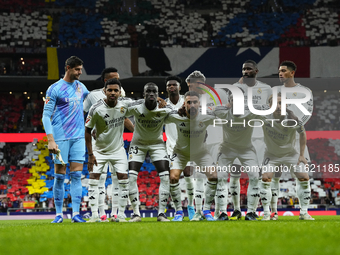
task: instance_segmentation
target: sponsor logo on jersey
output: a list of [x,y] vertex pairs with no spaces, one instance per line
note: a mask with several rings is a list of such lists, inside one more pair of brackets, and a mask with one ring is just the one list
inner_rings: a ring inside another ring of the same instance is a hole
[[179,125],[185,127],[186,126],[184,122],[183,122]]
[[125,111],[124,107],[121,107],[120,110],[121,113],[123,114]]
[[45,104],[46,104],[50,101],[50,97],[46,97]]
[[110,117],[107,113],[104,117],[104,119],[109,118]]
[[158,113],[157,112],[156,117],[160,117],[160,113]]
[[145,117],[145,115],[143,113],[139,115],[140,118]]

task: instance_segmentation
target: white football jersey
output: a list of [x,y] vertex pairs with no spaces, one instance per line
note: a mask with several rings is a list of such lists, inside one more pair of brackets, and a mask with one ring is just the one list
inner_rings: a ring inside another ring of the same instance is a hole
[[[167,137],[166,146],[172,150],[176,142],[177,138],[177,132],[176,125],[173,123],[169,123],[165,125],[165,132]],[[179,99],[176,105],[171,102],[169,98],[165,99],[166,103],[171,106],[174,110],[177,110],[181,108],[184,103],[184,95],[180,95],[179,98]]]
[[[104,93],[103,88],[99,88],[101,89],[96,89],[90,92],[85,99],[83,103],[83,110],[84,112],[88,112],[91,106],[98,102],[101,98],[102,99],[106,98],[105,91]],[[125,92],[123,88],[121,86],[121,97],[125,97]]]
[[146,108],[144,100],[139,100],[131,105],[128,110],[127,116],[133,115],[135,119],[135,129],[133,135],[131,143],[137,144],[148,145],[158,144],[163,142],[163,133],[164,119],[173,109],[168,105],[163,108],[159,108],[158,105],[154,110],[150,110]]
[[124,126],[124,122],[128,107],[133,101],[127,98],[119,98],[115,107],[111,107],[107,105],[103,99],[100,100],[90,108],[89,113],[86,120],[85,127],[92,128],[96,127],[96,138],[93,149],[99,153],[109,155],[119,150],[124,147],[123,136]]
[[[209,126],[207,128],[207,134],[206,143],[209,144],[213,144],[220,143],[221,141],[222,131],[223,133],[222,127],[218,126],[215,127]],[[213,91],[209,89],[209,93],[203,94],[206,98],[206,110],[208,114],[212,114],[212,113],[217,106],[221,106],[221,104],[217,96]],[[222,103],[222,105],[226,105],[228,102],[228,94],[224,89],[220,89],[216,88],[215,90],[220,98]],[[200,100],[201,105],[200,106],[200,113],[202,113],[202,104],[203,98],[202,100],[203,95],[201,95]]]
[[[296,132],[300,133],[304,131],[304,127],[300,125],[293,127],[284,127],[281,122],[271,121],[264,121],[263,129],[264,135],[264,139],[266,146],[265,154],[269,154],[278,157],[282,157],[293,152],[298,153],[295,148],[296,138]],[[266,117],[266,119],[275,119],[272,114]],[[288,124],[284,122],[285,126]],[[284,118],[287,119],[287,117]]]
[[253,128],[248,125],[249,118],[240,117],[236,117],[232,114],[232,110],[228,110],[224,107],[217,107],[214,112],[215,115],[220,118],[228,121],[228,123],[221,125],[223,129],[223,146],[238,149],[243,148],[248,149],[253,147],[251,139],[253,132]]
[[168,116],[165,121],[165,123],[174,123],[176,127],[178,136],[174,148],[174,152],[180,153],[186,156],[188,156],[202,153],[206,150],[205,146],[205,142],[206,130],[208,126],[213,124],[213,122],[216,117],[212,115],[203,115],[199,114],[196,118],[190,120],[187,116],[183,117],[179,116],[177,112],[173,110]]
[[[272,95],[272,91],[271,87],[267,84],[257,80],[255,84],[252,88],[252,93],[253,101],[252,99],[253,106],[259,106],[267,104],[268,98]],[[244,101],[245,109],[248,110],[248,88],[249,88],[247,84],[235,83],[234,85],[240,88],[244,91]],[[252,137],[254,138],[263,137],[263,132],[261,127],[257,127],[253,128],[253,133]]]
[[[306,115],[303,113],[301,111],[296,105],[292,104],[287,105],[287,109],[291,110],[296,115],[300,122],[300,125],[305,125],[311,117],[313,112],[313,96],[312,91],[308,88],[298,83],[297,83],[295,87],[297,88],[301,87],[307,89],[309,92],[311,96],[311,99],[306,103],[301,104],[307,109],[307,111],[312,114],[310,115]],[[305,98],[305,94],[296,92],[291,92],[286,94],[286,98],[289,99],[294,99]],[[278,88],[278,92],[281,92],[281,89],[285,86],[283,85],[279,86],[277,86]]]

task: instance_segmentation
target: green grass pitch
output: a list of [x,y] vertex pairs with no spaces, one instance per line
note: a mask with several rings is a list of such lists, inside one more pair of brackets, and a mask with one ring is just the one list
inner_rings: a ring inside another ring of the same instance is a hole
[[252,222],[242,220],[238,221],[212,222],[189,222],[187,218],[182,222],[157,222],[155,218],[145,218],[139,223],[71,223],[71,220],[66,220],[61,224],[50,224],[50,220],[24,220],[0,221],[0,254],[6,255],[19,254],[37,255],[42,254],[46,255],[53,254],[61,255],[68,254],[94,254],[98,255],[117,254],[144,254],[153,255],[182,254],[186,255],[197,254],[234,254],[238,255],[249,254],[300,254],[340,254],[340,248],[340,216],[315,216],[316,221],[300,221],[297,216],[290,217],[280,217],[278,221]]

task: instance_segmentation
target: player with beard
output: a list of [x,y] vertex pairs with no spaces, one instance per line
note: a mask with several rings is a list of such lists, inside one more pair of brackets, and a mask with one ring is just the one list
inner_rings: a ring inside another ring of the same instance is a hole
[[[204,217],[209,221],[215,221],[210,212],[210,208],[215,196],[217,183],[217,175],[214,160],[205,146],[206,128],[214,123],[215,116],[211,115],[201,115],[199,112],[199,94],[194,91],[190,91],[185,94],[185,116],[181,116],[175,111],[171,112],[164,122],[167,123],[173,123],[175,126],[177,131],[178,137],[175,143],[171,159],[170,191],[175,205],[176,213],[173,221],[182,221],[184,217],[181,200],[181,192],[179,186],[179,179],[180,175],[187,165],[189,161],[193,161],[199,168],[204,167],[208,169],[205,173],[208,179],[204,194],[205,201],[203,211]],[[190,221],[200,221],[202,216],[200,212],[197,208],[198,212],[193,217]],[[190,178],[190,170],[187,177]]]
[[[306,133],[300,121],[296,126],[289,124],[289,119],[286,115],[281,115],[281,95],[279,92],[277,100],[277,107],[274,113],[264,118],[264,119],[272,119],[272,125],[267,123],[263,126],[264,136],[266,147],[264,158],[262,180],[260,193],[264,211],[263,221],[270,220],[270,212],[269,207],[272,196],[271,191],[271,180],[277,168],[284,166],[287,166],[291,173],[293,172],[297,179],[298,188],[297,189],[297,195],[299,199],[300,207],[300,220],[314,220],[307,212],[311,194],[308,172],[306,172],[305,167],[307,161],[304,156],[307,138],[306,137]],[[299,154],[295,148],[296,132],[298,132],[300,137],[299,142]],[[269,101],[270,107],[272,104],[274,99],[270,98]],[[282,125],[282,121],[286,122],[285,126]],[[263,118],[262,116],[255,116],[253,117]]]
[[[254,106],[259,105],[265,105],[270,95],[272,94],[270,86],[256,79],[256,77],[259,71],[256,63],[252,60],[246,60],[242,67],[242,77],[240,82],[233,84],[244,90],[244,95],[245,105],[247,105],[248,95],[248,88],[252,87],[252,102]],[[234,206],[234,211],[229,220],[236,220],[241,218],[240,201],[240,189],[241,165],[238,159],[233,162],[233,164],[238,171],[230,174],[230,183],[229,190],[231,194]],[[247,195],[248,206],[245,220],[255,220],[258,218],[256,211],[259,199],[259,178],[250,178]],[[261,127],[254,127],[252,137],[252,142],[256,150],[257,162],[262,162],[264,153],[263,132]]]
[[[291,61],[283,61],[279,67],[279,78],[283,85],[278,87],[278,92],[280,92],[283,87],[290,88],[304,88],[311,94],[311,99],[306,103],[302,104],[307,110],[311,115],[306,115],[299,110],[295,105],[288,105],[286,110],[291,110],[297,118],[300,123],[304,126],[308,121],[312,115],[313,109],[313,98],[312,91],[308,88],[300,84],[295,82],[294,77],[297,70],[297,67],[295,63]],[[280,186],[280,179],[282,175],[282,172],[275,174],[271,182],[271,191],[272,195],[271,204],[271,220],[278,220],[277,208],[277,204],[279,196]],[[286,99],[293,99],[304,98],[305,96],[304,94],[295,92],[291,93],[291,92],[286,94]],[[311,162],[307,146],[305,146],[304,156],[308,163]],[[300,140],[300,135],[296,133],[296,140],[295,149],[299,151],[300,147],[299,138]],[[297,187],[300,186],[297,179]]]
[[71,185],[70,190],[72,201],[72,222],[86,222],[79,214],[80,205],[82,194],[81,173],[83,169],[83,164],[85,160],[85,144],[84,133],[85,133],[83,109],[83,101],[89,92],[83,83],[79,82],[79,78],[82,73],[83,61],[76,56],[72,56],[65,61],[65,77],[49,87],[46,93],[46,99],[44,107],[42,120],[47,135],[49,152],[54,154],[55,173],[54,178],[53,193],[56,210],[56,217],[51,223],[63,223],[63,212],[62,214],[64,195],[65,191],[64,187],[64,183],[66,172],[66,163],[70,161],[70,169]]
[[[180,95],[181,85],[182,80],[177,76],[170,76],[165,79],[166,85],[166,89],[169,97],[165,100],[167,104],[171,106],[175,110],[177,110],[183,106],[184,102],[184,96]],[[194,179],[190,177],[190,169],[191,171],[190,164],[183,169],[185,170],[181,169],[179,175],[183,170],[184,178],[186,184],[186,188],[188,201],[188,208],[187,206],[189,219],[190,220],[194,217],[195,212],[193,200],[194,192]],[[170,164],[173,160],[171,157],[173,153],[173,149],[178,137],[177,132],[176,125],[173,123],[169,123],[165,125],[165,131],[167,138],[166,144],[167,150],[169,156]],[[178,173],[173,172],[176,170],[170,170],[170,181],[172,175],[179,176]],[[174,186],[173,184],[170,184],[170,192],[172,195],[172,190]]]
[[[206,110],[208,114],[213,112],[215,105],[212,97],[207,97],[208,93],[209,94],[215,93],[212,88],[207,86],[205,76],[199,71],[193,71],[186,79],[187,84],[190,91],[196,91],[200,96],[200,112],[202,112],[202,107],[206,106]],[[221,220],[227,220],[227,203],[228,193],[227,182],[227,178],[219,178],[218,181],[216,191],[215,215],[216,219]],[[217,149],[220,142],[220,138],[222,134],[222,127],[217,127],[207,126],[207,132],[205,141],[211,156],[212,155],[215,159],[217,156]],[[196,213],[202,213],[202,208],[204,193],[204,179],[200,178],[195,178],[195,197]],[[226,91],[222,89],[214,89],[220,97],[223,105],[228,102],[228,95]]]
[[[105,185],[107,174],[103,173],[100,176],[99,185],[98,183],[99,192],[99,196],[95,197],[100,201],[98,201],[99,215],[102,222],[108,222],[105,212]],[[90,92],[88,96],[85,99],[83,104],[84,112],[85,113],[89,112],[90,107],[96,103],[100,100],[106,98],[105,91],[105,86],[104,88],[96,89]],[[111,221],[115,221],[117,214],[119,204],[118,201],[119,194],[118,193],[118,180],[116,175],[112,175],[112,200]],[[101,81],[104,83],[110,79],[115,79],[113,78],[119,79],[119,74],[117,69],[113,67],[109,67],[104,69],[101,74]],[[125,128],[132,132],[134,131],[134,127],[131,121],[127,118],[125,118],[124,123]],[[123,88],[121,88],[121,92],[120,96],[125,98],[125,92]],[[93,130],[93,137],[97,136],[96,135],[95,128]],[[92,143],[94,143],[95,141],[94,137]],[[104,169],[108,169],[105,166]],[[112,171],[109,169],[110,173]]]
[[144,87],[144,102],[139,102],[129,107],[129,115],[133,115],[135,118],[135,128],[129,151],[129,165],[130,199],[134,213],[129,222],[136,222],[141,220],[139,209],[139,195],[137,181],[138,174],[147,154],[148,151],[155,167],[158,172],[160,178],[159,197],[159,207],[157,221],[169,221],[164,213],[167,205],[170,187],[169,184],[169,162],[165,144],[163,140],[163,127],[165,117],[171,112],[172,108],[168,105],[164,108],[159,108],[157,101],[158,93],[158,88],[156,84],[149,82]]
[[[85,137],[89,155],[88,168],[90,173],[89,188],[89,198],[91,206],[92,216],[88,222],[99,222],[103,221],[98,214],[98,209],[99,183],[101,175],[106,175],[108,164],[112,170],[112,176],[117,176],[118,180],[119,193],[119,211],[117,219],[114,221],[126,222],[124,211],[127,204],[129,188],[128,171],[128,164],[124,147],[123,136],[125,115],[126,115],[128,106],[132,103],[132,99],[123,98],[119,98],[121,94],[121,82],[117,79],[109,79],[105,84],[105,90],[106,98],[100,100],[90,108],[86,121],[86,130]],[[91,134],[94,127],[96,128],[96,138],[93,148]]]

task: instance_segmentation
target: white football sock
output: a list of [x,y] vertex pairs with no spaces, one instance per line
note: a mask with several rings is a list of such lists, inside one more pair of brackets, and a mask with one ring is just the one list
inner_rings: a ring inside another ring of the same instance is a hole
[[228,192],[227,179],[223,179],[218,179],[216,192],[215,215],[217,212],[219,216],[220,211],[221,212],[227,213],[227,208]]
[[308,210],[308,206],[310,202],[311,196],[311,194],[310,181],[299,181],[297,178],[298,188],[298,195],[300,206],[300,213],[301,215],[306,214]]
[[238,177],[230,176],[230,185],[229,190],[231,194],[232,199],[234,208],[234,212],[236,210],[241,211],[240,206],[240,177]]
[[194,178],[190,177],[184,177],[185,183],[186,183],[186,187],[188,202],[188,206],[192,206],[195,204],[193,203],[194,197]]
[[127,203],[129,195],[129,179],[125,179],[123,180],[118,180],[119,190],[119,208],[118,215],[121,216],[125,217],[125,210]]
[[112,179],[112,207],[111,216],[116,215],[118,210],[119,204],[118,199],[119,201],[119,188],[118,179],[115,173],[112,173],[111,177]]
[[216,194],[217,182],[213,181],[207,181],[204,196],[204,202],[203,211],[205,210],[209,210],[210,212],[211,205],[214,201],[215,195]]
[[138,172],[133,170],[130,170],[129,173],[129,196],[130,200],[133,210],[134,214],[139,215],[140,217],[139,204],[140,204],[139,197],[138,185],[137,184]]
[[247,213],[253,212],[257,212],[256,211],[258,203],[258,198],[260,197],[259,192],[259,186],[258,184],[259,180],[256,176],[256,178],[249,178],[249,182],[247,194]]
[[271,196],[271,192],[270,185],[271,187],[271,182],[265,182],[261,181],[261,185],[260,194],[261,200],[263,207],[264,213],[269,215],[270,211],[269,207],[272,195]]
[[272,180],[271,185],[272,196],[271,203],[271,212],[277,213],[277,205],[279,196],[280,186],[280,178],[275,178],[275,176]]
[[194,190],[195,197],[195,201],[196,211],[197,213],[201,213],[202,212],[202,208],[204,193],[204,179],[202,178],[197,178],[199,179],[195,179],[195,192]]
[[181,192],[179,183],[174,183],[176,184],[170,184],[170,193],[172,198],[172,202],[173,202],[175,206],[175,210],[178,211],[183,211],[182,207],[181,196]]
[[168,200],[170,193],[170,186],[169,173],[168,171],[164,171],[164,172],[159,173],[160,180],[159,193],[159,205],[158,216],[160,213],[164,213],[168,202]]
[[105,189],[105,185],[107,174],[101,174],[99,179],[98,188],[99,195],[98,197],[98,201],[99,215],[100,217],[104,215],[105,215],[105,195],[106,197]]
[[89,196],[89,203],[91,207],[92,217],[96,218],[99,217],[98,212],[98,186],[99,180],[94,179],[90,179],[89,182],[89,188],[88,192]]

